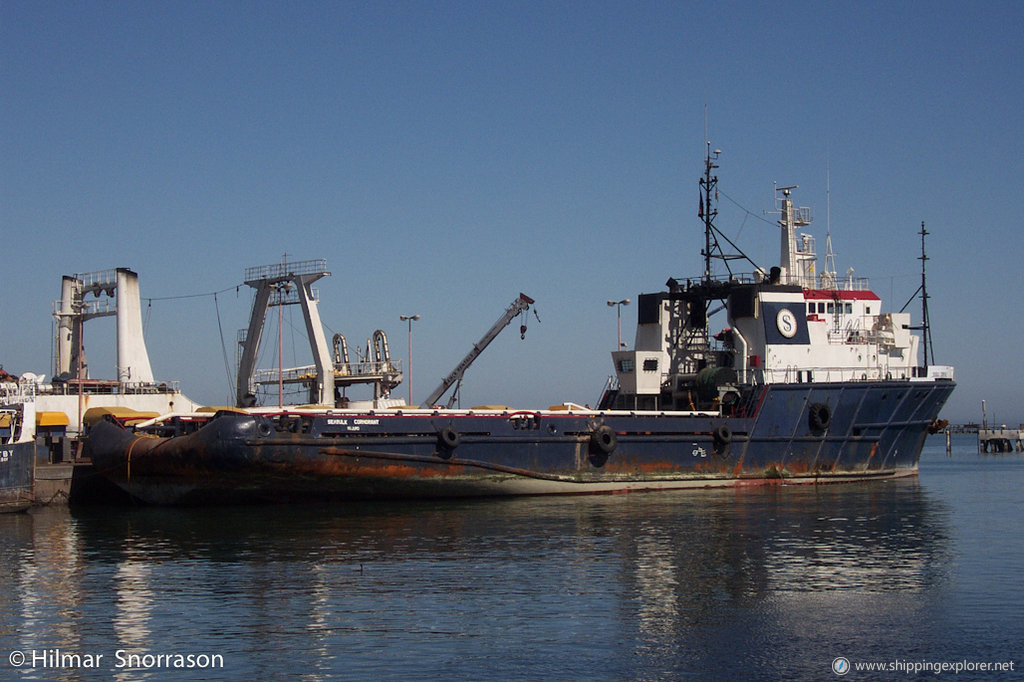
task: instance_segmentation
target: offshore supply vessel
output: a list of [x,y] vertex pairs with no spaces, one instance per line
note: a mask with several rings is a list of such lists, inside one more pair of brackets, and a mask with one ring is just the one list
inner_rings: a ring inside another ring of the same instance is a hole
[[[89,425],[104,414],[116,414],[124,422],[140,421],[176,410],[193,411],[202,407],[181,394],[176,381],[159,381],[154,378],[144,340],[138,275],[127,267],[62,276],[60,299],[54,303],[53,377],[29,371],[12,376],[0,367],[0,511],[42,505],[108,499],[109,483],[94,476],[88,463],[81,459],[82,437]],[[111,317],[116,318],[116,378],[98,379],[90,373],[84,341],[86,321]]]
[[[716,226],[718,151],[709,146],[700,183],[700,214],[704,229],[704,275],[690,280],[670,278],[664,291],[639,296],[635,344],[611,353],[615,370],[595,408],[569,403],[545,409],[515,409],[499,405],[457,410],[436,403],[443,390],[418,407],[385,398],[400,378],[379,350],[372,367],[356,373],[342,353],[330,354],[319,323],[311,282],[327,273],[300,266],[268,267],[246,279],[257,291],[238,379],[238,407],[214,412],[172,413],[128,427],[111,418],[96,423],[88,435],[86,450],[98,471],[136,498],[156,505],[323,499],[419,498],[588,493],[751,485],[843,482],[914,475],[926,436],[939,427],[938,414],[955,386],[952,368],[930,362],[923,224],[922,229],[922,322],[914,327],[909,313],[887,313],[864,279],[840,278],[827,265],[818,273],[813,237],[797,231],[810,223],[810,211],[794,205],[791,187],[777,188],[781,242],[780,265],[748,275],[734,274],[723,242],[738,250]],[[288,294],[303,306],[316,365],[289,378],[310,388],[310,406],[255,406],[252,390],[253,362],[268,303]],[[446,389],[497,331],[534,302],[522,295],[440,388]],[[344,398],[344,384],[360,380],[375,382],[374,400],[359,405]],[[710,318],[723,309],[729,325],[712,334]],[[728,275],[712,275],[715,259],[724,261]]]

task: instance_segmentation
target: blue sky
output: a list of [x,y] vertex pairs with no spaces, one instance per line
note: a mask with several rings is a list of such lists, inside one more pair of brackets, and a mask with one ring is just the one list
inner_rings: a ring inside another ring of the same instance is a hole
[[[235,333],[246,325],[251,292],[240,284],[246,266],[325,257],[332,276],[318,282],[324,325],[356,346],[381,327],[404,365],[407,332],[399,314],[421,314],[413,332],[413,398],[425,397],[521,290],[538,301],[525,342],[512,326],[467,373],[462,402],[542,406],[565,400],[594,403],[611,368],[617,321],[605,302],[661,289],[667,278],[699,275],[702,235],[696,212],[707,116],[710,141],[721,150],[719,226],[765,266],[778,259],[778,237],[772,221],[772,183],[800,185],[795,198],[813,210],[820,252],[829,221],[839,268],[867,276],[890,310],[901,308],[919,284],[919,223],[929,229],[931,311],[938,362],[956,365],[959,386],[944,415],[956,421],[978,418],[983,397],[997,420],[1020,422],[1022,248],[1024,165],[1024,5],[1018,2],[631,3],[623,2],[63,2],[0,2],[0,216],[5,260],[0,361],[9,372],[52,372],[52,309],[62,275],[128,266],[139,274],[153,371],[201,402],[224,403],[231,395],[220,334],[233,361]],[[97,320],[86,329],[92,376],[114,377],[113,321]],[[286,324],[286,363],[307,361],[298,310]],[[631,341],[634,307],[623,309],[624,337]],[[170,298],[218,291],[218,297]]]

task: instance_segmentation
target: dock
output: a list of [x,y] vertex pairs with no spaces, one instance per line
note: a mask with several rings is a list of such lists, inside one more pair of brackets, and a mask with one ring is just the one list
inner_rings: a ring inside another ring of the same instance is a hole
[[1004,425],[999,428],[982,428],[978,430],[979,452],[1003,453],[1016,452],[1024,452],[1024,429],[1018,428],[1008,428]]
[[1009,428],[1004,424],[997,427],[988,423],[986,401],[982,399],[982,412],[983,418],[981,426],[977,429],[978,435],[979,452],[1003,453],[1024,452],[1024,424],[1018,424],[1017,428]]

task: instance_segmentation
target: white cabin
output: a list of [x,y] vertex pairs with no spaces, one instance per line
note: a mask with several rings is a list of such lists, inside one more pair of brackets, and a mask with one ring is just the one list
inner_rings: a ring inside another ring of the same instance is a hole
[[[911,314],[883,312],[881,299],[867,287],[866,279],[849,276],[843,281],[827,269],[818,273],[813,237],[795,231],[811,223],[809,209],[794,207],[789,188],[780,188],[781,265],[749,277],[732,276],[727,280],[704,279],[698,282],[669,280],[668,291],[638,296],[637,327],[633,349],[612,352],[617,384],[616,406],[643,409],[711,405],[736,386],[758,384],[903,380],[953,378],[952,367],[927,365],[919,360],[920,338],[912,333]],[[724,300],[730,326],[711,336],[707,327],[712,303]]]

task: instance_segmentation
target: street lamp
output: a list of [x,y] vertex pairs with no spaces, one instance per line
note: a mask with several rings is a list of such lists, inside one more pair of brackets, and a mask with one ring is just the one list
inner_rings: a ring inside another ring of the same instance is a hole
[[420,319],[420,315],[416,314],[410,316],[404,315],[400,315],[400,320],[408,322],[408,365],[407,369],[408,377],[408,405],[412,406],[412,373],[411,350],[412,345],[411,334],[412,323]]
[[618,301],[608,300],[606,304],[610,307],[614,306],[617,310],[618,345],[617,348],[621,349],[623,346],[621,339],[621,306],[630,304],[630,299],[626,298]]

